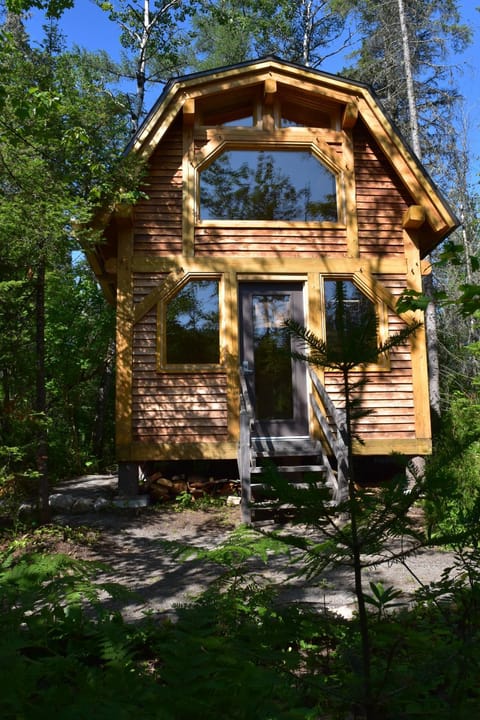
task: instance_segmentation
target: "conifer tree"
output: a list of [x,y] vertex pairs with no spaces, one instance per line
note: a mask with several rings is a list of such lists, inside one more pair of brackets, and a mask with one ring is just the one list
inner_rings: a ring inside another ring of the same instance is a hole
[[[36,458],[42,520],[48,517],[49,471],[48,461],[51,432],[54,427],[47,363],[47,287],[52,271],[67,272],[71,265],[71,251],[76,248],[71,220],[82,221],[90,217],[94,207],[102,201],[114,198],[113,188],[122,177],[128,187],[128,178],[118,158],[118,144],[123,147],[127,127],[121,105],[92,73],[92,67],[81,52],[65,53],[56,25],[51,21],[45,29],[45,40],[39,49],[31,49],[20,18],[10,15],[1,31],[3,41],[0,45],[0,73],[2,88],[0,122],[3,142],[0,157],[0,288],[8,308],[18,299],[24,312],[32,319],[27,327],[33,334],[21,337],[29,360],[28,368],[17,361],[16,371],[27,370],[27,377],[13,377],[8,372],[2,389],[4,406],[15,409],[22,388],[29,388],[22,398],[24,425],[30,427],[28,446]],[[2,360],[15,352],[8,342],[12,314],[4,315]]]

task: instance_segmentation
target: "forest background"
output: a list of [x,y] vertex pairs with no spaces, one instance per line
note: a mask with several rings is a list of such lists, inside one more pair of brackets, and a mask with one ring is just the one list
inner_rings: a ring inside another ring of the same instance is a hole
[[369,83],[451,204],[462,225],[435,253],[425,294],[436,299],[435,311],[430,308],[432,391],[436,438],[432,467],[438,467],[450,489],[449,509],[465,504],[472,508],[480,495],[480,413],[478,374],[480,359],[480,269],[477,69],[475,63],[480,13],[472,4],[445,0],[214,0],[115,0],[96,3],[79,0],[4,0],[0,5],[0,361],[0,478],[5,488],[19,479],[38,485],[46,508],[49,484],[60,478],[114,465],[114,312],[104,299],[84,259],[79,242],[95,242],[95,234],[78,231],[98,206],[136,199],[142,170],[123,156],[122,151],[170,76],[240,62],[271,53],[288,60]]

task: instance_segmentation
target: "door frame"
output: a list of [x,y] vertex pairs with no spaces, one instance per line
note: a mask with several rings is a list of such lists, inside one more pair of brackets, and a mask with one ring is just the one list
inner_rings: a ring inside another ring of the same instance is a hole
[[[239,352],[241,365],[244,369],[246,381],[253,407],[255,408],[255,382],[254,373],[252,299],[255,294],[283,295],[287,293],[293,294],[292,303],[292,319],[305,326],[305,311],[306,303],[305,292],[306,280],[282,280],[273,278],[271,279],[240,281],[238,296],[239,338]],[[292,359],[292,385],[293,417],[275,420],[259,420],[254,417],[253,422],[253,436],[258,437],[309,437],[309,411],[307,373],[306,363]],[[299,341],[291,337],[291,348],[299,350]]]

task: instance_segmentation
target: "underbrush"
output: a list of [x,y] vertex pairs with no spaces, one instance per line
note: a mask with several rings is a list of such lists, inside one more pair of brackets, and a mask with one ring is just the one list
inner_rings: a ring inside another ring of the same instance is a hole
[[[362,718],[361,647],[357,617],[349,620],[325,611],[318,614],[298,604],[280,605],[274,588],[265,585],[246,568],[253,554],[267,563],[271,553],[281,551],[281,542],[241,528],[223,546],[202,554],[225,567],[222,577],[201,597],[188,606],[178,608],[176,622],[150,616],[137,624],[125,624],[120,615],[106,611],[101,599],[105,594],[122,598],[127,592],[117,585],[96,583],[100,565],[44,551],[40,543],[15,540],[2,551],[0,569],[0,715],[3,720],[83,719],[92,716],[99,720],[142,718],[168,720],[216,719],[253,720],[303,720]],[[454,566],[437,584],[421,589],[411,608],[393,612],[388,606],[396,597],[377,586],[372,596],[370,619],[375,716],[384,720],[441,719],[477,717],[480,710],[480,553],[471,551],[458,553]],[[164,546],[164,551],[180,553],[179,546]]]
[[478,543],[480,523],[480,403],[477,392],[470,396],[458,395],[452,400],[450,410],[443,416],[441,432],[436,440],[435,451],[427,463],[424,506],[430,537],[439,538],[455,546],[463,545],[467,543]]

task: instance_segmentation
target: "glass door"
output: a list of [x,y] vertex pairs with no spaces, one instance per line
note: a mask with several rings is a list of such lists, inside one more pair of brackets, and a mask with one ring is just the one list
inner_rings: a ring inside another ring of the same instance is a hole
[[254,433],[260,437],[308,436],[308,407],[305,363],[293,360],[290,353],[295,346],[295,340],[291,338],[285,327],[285,319],[293,319],[304,325],[303,298],[303,285],[299,283],[246,283],[240,285],[240,320],[241,360],[255,411]]

